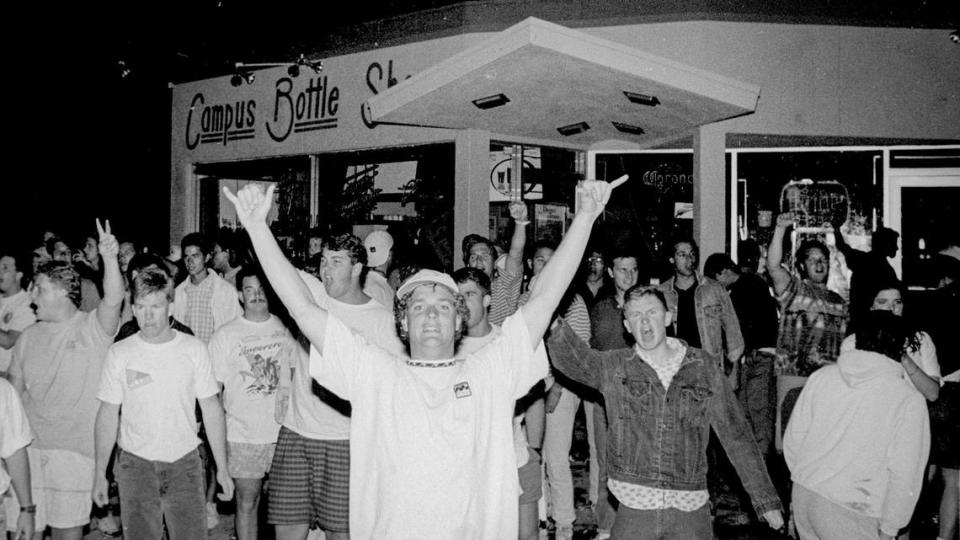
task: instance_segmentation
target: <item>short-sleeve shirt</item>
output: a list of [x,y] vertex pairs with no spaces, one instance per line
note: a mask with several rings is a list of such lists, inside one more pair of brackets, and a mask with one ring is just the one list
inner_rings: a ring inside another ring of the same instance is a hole
[[[321,440],[346,440],[350,438],[350,417],[345,414],[342,403],[328,402],[330,396],[323,393],[323,400],[314,393],[314,384],[309,371],[309,357],[320,354],[310,346],[310,353],[299,356],[299,364],[293,369],[290,393],[291,399],[282,425],[307,438]],[[371,343],[396,354],[404,354],[404,349],[396,333],[393,312],[373,299],[364,304],[352,305],[330,298],[321,282],[308,274],[300,273],[316,303],[335,316],[349,328],[363,336]],[[343,395],[334,397],[346,399]]]
[[407,538],[430,539],[471,538],[515,538],[518,533],[518,506],[519,486],[511,420],[516,400],[547,374],[548,364],[543,343],[534,349],[521,311],[504,322],[500,336],[469,356],[439,361],[418,361],[386,352],[354,334],[334,316],[329,316],[322,355],[311,357],[310,372],[318,382],[352,403],[350,450],[350,534],[358,538]]
[[168,342],[156,344],[147,342],[138,334],[115,344],[108,349],[97,398],[104,402],[122,406],[118,445],[125,450],[150,461],[173,462],[195,449],[200,442],[195,412],[195,401],[217,395],[218,389],[209,360],[206,346],[197,338],[174,331],[174,338]]
[[[941,373],[935,346],[929,335],[925,332],[920,331],[917,336],[919,340],[919,347],[915,350],[908,349],[906,353],[917,366],[921,370],[928,376],[941,383]],[[851,334],[845,338],[841,345],[841,352],[847,352],[856,349],[856,334]],[[916,388],[916,386],[910,378],[905,369],[903,371],[903,378],[908,381]]]
[[208,349],[215,377],[224,386],[223,403],[226,419],[226,437],[228,441],[253,444],[267,444],[276,442],[280,426],[276,419],[277,405],[276,401],[282,375],[296,365],[300,352],[300,347],[278,317],[271,315],[266,321],[256,322],[240,317],[223,326],[214,333],[208,345]]
[[847,306],[842,297],[837,293],[792,276],[789,285],[778,298],[782,312],[777,342],[778,358],[778,373],[786,375],[808,376],[822,365],[836,362],[845,335],[848,316]]
[[113,337],[105,332],[97,319],[96,312],[78,311],[67,320],[57,322],[41,321],[25,329],[14,347],[10,375],[24,381],[25,389],[21,398],[32,428],[36,436],[33,444],[35,448],[68,450],[90,457],[94,456],[94,424],[99,405],[96,394],[104,357]]
[[505,319],[517,311],[519,298],[521,293],[522,277],[522,272],[513,273],[503,269],[492,281],[491,286],[491,304],[489,310],[488,320],[491,324],[498,325],[502,325]]
[[[29,326],[36,322],[35,314],[30,306],[31,302],[29,293],[22,290],[8,297],[0,297],[0,331],[14,331],[21,332]],[[0,374],[8,371],[12,356],[12,349],[5,349],[0,346]]]
[[[27,417],[19,398],[11,384],[4,379],[0,377],[0,428],[0,458],[8,460],[15,452],[29,444],[33,438]],[[0,466],[0,494],[5,493],[10,486],[10,478],[4,466]]]

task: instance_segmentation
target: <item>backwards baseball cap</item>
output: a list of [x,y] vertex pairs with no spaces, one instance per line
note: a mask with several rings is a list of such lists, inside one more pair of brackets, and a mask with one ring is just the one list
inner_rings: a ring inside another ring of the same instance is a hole
[[441,285],[449,289],[456,295],[459,290],[458,286],[451,276],[445,273],[434,270],[426,269],[417,272],[408,278],[398,289],[396,294],[397,298],[401,298],[418,286],[428,284]]
[[386,262],[394,242],[392,237],[386,230],[375,230],[367,235],[364,241],[364,245],[367,252],[367,266],[372,267],[380,266]]

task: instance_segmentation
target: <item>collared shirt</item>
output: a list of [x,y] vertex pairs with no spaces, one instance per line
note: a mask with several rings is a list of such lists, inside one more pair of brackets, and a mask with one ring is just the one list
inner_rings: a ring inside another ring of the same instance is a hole
[[214,280],[208,276],[198,284],[192,283],[189,278],[185,281],[184,292],[187,296],[187,307],[184,321],[205,344],[209,341],[215,329],[215,323],[211,303],[214,291]]
[[[646,510],[674,508],[683,511],[691,512],[700,508],[709,500],[709,494],[707,490],[678,490],[654,488],[608,478],[608,487],[621,503],[632,509]],[[686,347],[682,341],[674,338],[667,338],[668,347],[672,348],[677,352],[664,362],[654,361],[639,346],[634,346],[637,355],[655,371],[664,388],[668,389],[674,377],[679,370],[686,352]]]

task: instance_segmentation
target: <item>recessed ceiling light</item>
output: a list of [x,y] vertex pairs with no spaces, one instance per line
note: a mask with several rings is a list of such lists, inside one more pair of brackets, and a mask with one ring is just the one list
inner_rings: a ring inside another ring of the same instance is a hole
[[472,103],[477,107],[484,110],[502,106],[511,101],[503,94],[502,93],[480,98],[473,100]]
[[633,103],[649,106],[656,106],[660,104],[659,99],[655,96],[626,91],[623,92],[627,99]]
[[618,130],[622,132],[637,135],[641,135],[645,133],[645,131],[641,127],[629,124],[613,121],[612,122],[613,126]]
[[586,122],[582,122],[563,126],[556,129],[561,134],[565,136],[569,136],[584,132],[590,129],[590,126]]

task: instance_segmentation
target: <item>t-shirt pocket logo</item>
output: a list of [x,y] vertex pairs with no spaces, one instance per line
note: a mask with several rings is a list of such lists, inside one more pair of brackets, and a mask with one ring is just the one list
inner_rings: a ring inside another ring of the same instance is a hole
[[454,389],[455,397],[459,399],[470,397],[472,394],[469,383],[467,381],[463,381],[456,384],[453,389]]
[[135,389],[146,385],[153,381],[150,374],[130,369],[126,369],[126,380],[128,388]]

